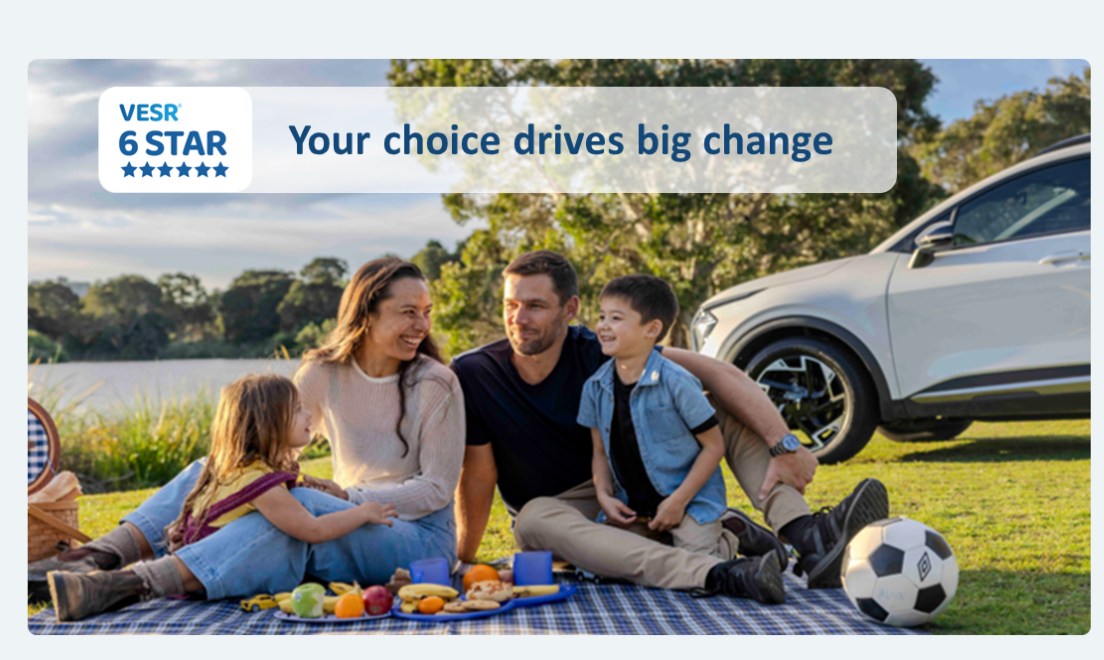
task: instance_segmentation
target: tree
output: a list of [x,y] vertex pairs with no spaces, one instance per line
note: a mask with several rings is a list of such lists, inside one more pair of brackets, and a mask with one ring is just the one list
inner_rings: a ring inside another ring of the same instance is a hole
[[284,332],[296,332],[311,324],[320,326],[325,320],[336,318],[343,290],[341,283],[348,270],[347,262],[334,258],[316,258],[300,271],[301,279],[293,282],[277,308],[280,330]]
[[919,166],[906,149],[916,135],[933,133],[939,123],[923,106],[936,80],[928,69],[912,60],[393,60],[389,78],[393,84],[415,86],[499,86],[520,85],[589,86],[878,86],[890,89],[898,101],[898,182],[891,191],[878,195],[584,194],[580,195],[502,194],[488,196],[444,195],[444,201],[457,223],[484,219],[490,228],[472,234],[459,263],[445,264],[433,287],[437,312],[437,327],[449,335],[448,349],[454,353],[501,335],[500,305],[501,269],[520,252],[543,248],[561,250],[573,261],[580,275],[583,322],[594,322],[599,286],[611,277],[632,272],[650,272],[672,283],[682,310],[669,342],[685,347],[692,314],[700,303],[722,288],[776,271],[866,251],[937,201],[945,193],[922,178]]
[[225,339],[235,342],[256,342],[271,337],[279,330],[280,316],[277,309],[295,281],[293,274],[285,271],[267,270],[247,270],[232,281],[229,287],[220,297],[220,317]]
[[55,341],[60,340],[65,334],[78,332],[82,310],[82,301],[61,279],[57,281],[48,281],[28,284],[28,320],[29,328],[37,331]]
[[993,102],[978,101],[970,118],[955,121],[945,129],[916,144],[913,149],[926,177],[953,193],[1024,160],[1040,150],[1063,139],[1090,132],[1090,115],[1091,69],[1085,68],[1082,78],[1072,74],[1068,79],[1052,78],[1043,92],[1026,91],[1004,96]]
[[167,312],[160,287],[139,275],[123,275],[106,281],[93,283],[84,299],[84,308],[91,318],[83,334],[83,343],[86,350],[94,357],[118,357],[124,359],[153,359],[169,341],[169,333],[174,329],[174,322]]
[[211,297],[202,285],[198,277],[181,273],[161,275],[157,283],[162,293],[166,313],[174,322],[177,337],[181,339],[204,339],[212,332],[212,324],[215,319],[215,312]]
[[439,241],[431,239],[427,242],[426,246],[409,260],[416,264],[431,283],[440,278],[441,268],[444,264],[459,261],[460,257],[460,250],[455,253],[450,253]]

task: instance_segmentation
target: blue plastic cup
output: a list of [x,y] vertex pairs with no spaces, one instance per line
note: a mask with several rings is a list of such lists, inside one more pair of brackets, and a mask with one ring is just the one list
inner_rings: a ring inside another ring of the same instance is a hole
[[553,584],[552,559],[552,553],[548,551],[519,552],[514,555],[513,567],[514,581],[517,586],[526,586],[549,585]]
[[437,557],[412,562],[409,566],[412,582],[416,584],[433,584],[447,586],[451,584],[449,565],[445,558]]

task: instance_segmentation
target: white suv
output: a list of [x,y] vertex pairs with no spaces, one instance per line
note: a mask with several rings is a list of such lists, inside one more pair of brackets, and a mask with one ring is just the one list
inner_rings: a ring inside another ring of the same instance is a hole
[[1090,141],[1087,135],[1056,144],[1033,157],[955,195],[906,226],[868,254],[810,266],[742,283],[707,300],[696,314],[691,331],[694,351],[736,364],[758,382],[806,445],[825,463],[841,462],[861,451],[878,426],[885,436],[898,441],[948,440],[963,432],[975,419],[996,420],[1087,418],[1090,414]]

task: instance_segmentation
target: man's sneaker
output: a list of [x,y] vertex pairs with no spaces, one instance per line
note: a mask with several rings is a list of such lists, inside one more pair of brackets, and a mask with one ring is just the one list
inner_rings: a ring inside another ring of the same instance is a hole
[[771,530],[754,522],[749,516],[739,509],[729,507],[727,516],[722,521],[723,526],[737,536],[739,543],[738,554],[750,557],[759,557],[771,552],[775,552],[780,565],[780,570],[785,571],[789,562],[789,555],[784,545]]
[[760,557],[750,558],[739,558],[716,565],[710,571],[707,577],[705,589],[695,592],[695,596],[711,596],[719,593],[734,598],[750,598],[764,604],[779,604],[785,602],[785,593],[782,576],[778,560],[769,553]]
[[853,537],[865,526],[889,516],[889,503],[886,488],[879,480],[868,478],[859,483],[854,490],[835,507],[825,507],[812,515],[811,519],[802,527],[799,539],[787,539],[798,550],[799,556],[794,572],[798,575],[806,572],[809,588],[838,588],[842,586],[841,567],[844,550]]
[[112,571],[86,574],[76,574],[60,572],[50,572],[47,578],[58,622],[76,621],[139,601],[149,593],[142,579],[132,571]]

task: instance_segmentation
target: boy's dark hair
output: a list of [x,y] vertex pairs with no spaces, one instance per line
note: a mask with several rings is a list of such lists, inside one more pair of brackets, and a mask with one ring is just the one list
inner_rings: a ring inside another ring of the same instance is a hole
[[635,274],[616,278],[607,283],[600,294],[600,298],[617,297],[628,301],[633,310],[640,314],[645,324],[657,319],[661,320],[663,327],[655,342],[661,342],[668,333],[678,314],[679,306],[675,294],[669,284],[662,279],[649,275]]
[[520,255],[511,262],[504,270],[504,275],[514,274],[522,276],[539,275],[548,275],[551,279],[562,306],[573,296],[578,296],[578,283],[576,271],[569,261],[564,256],[549,250],[539,250]]

